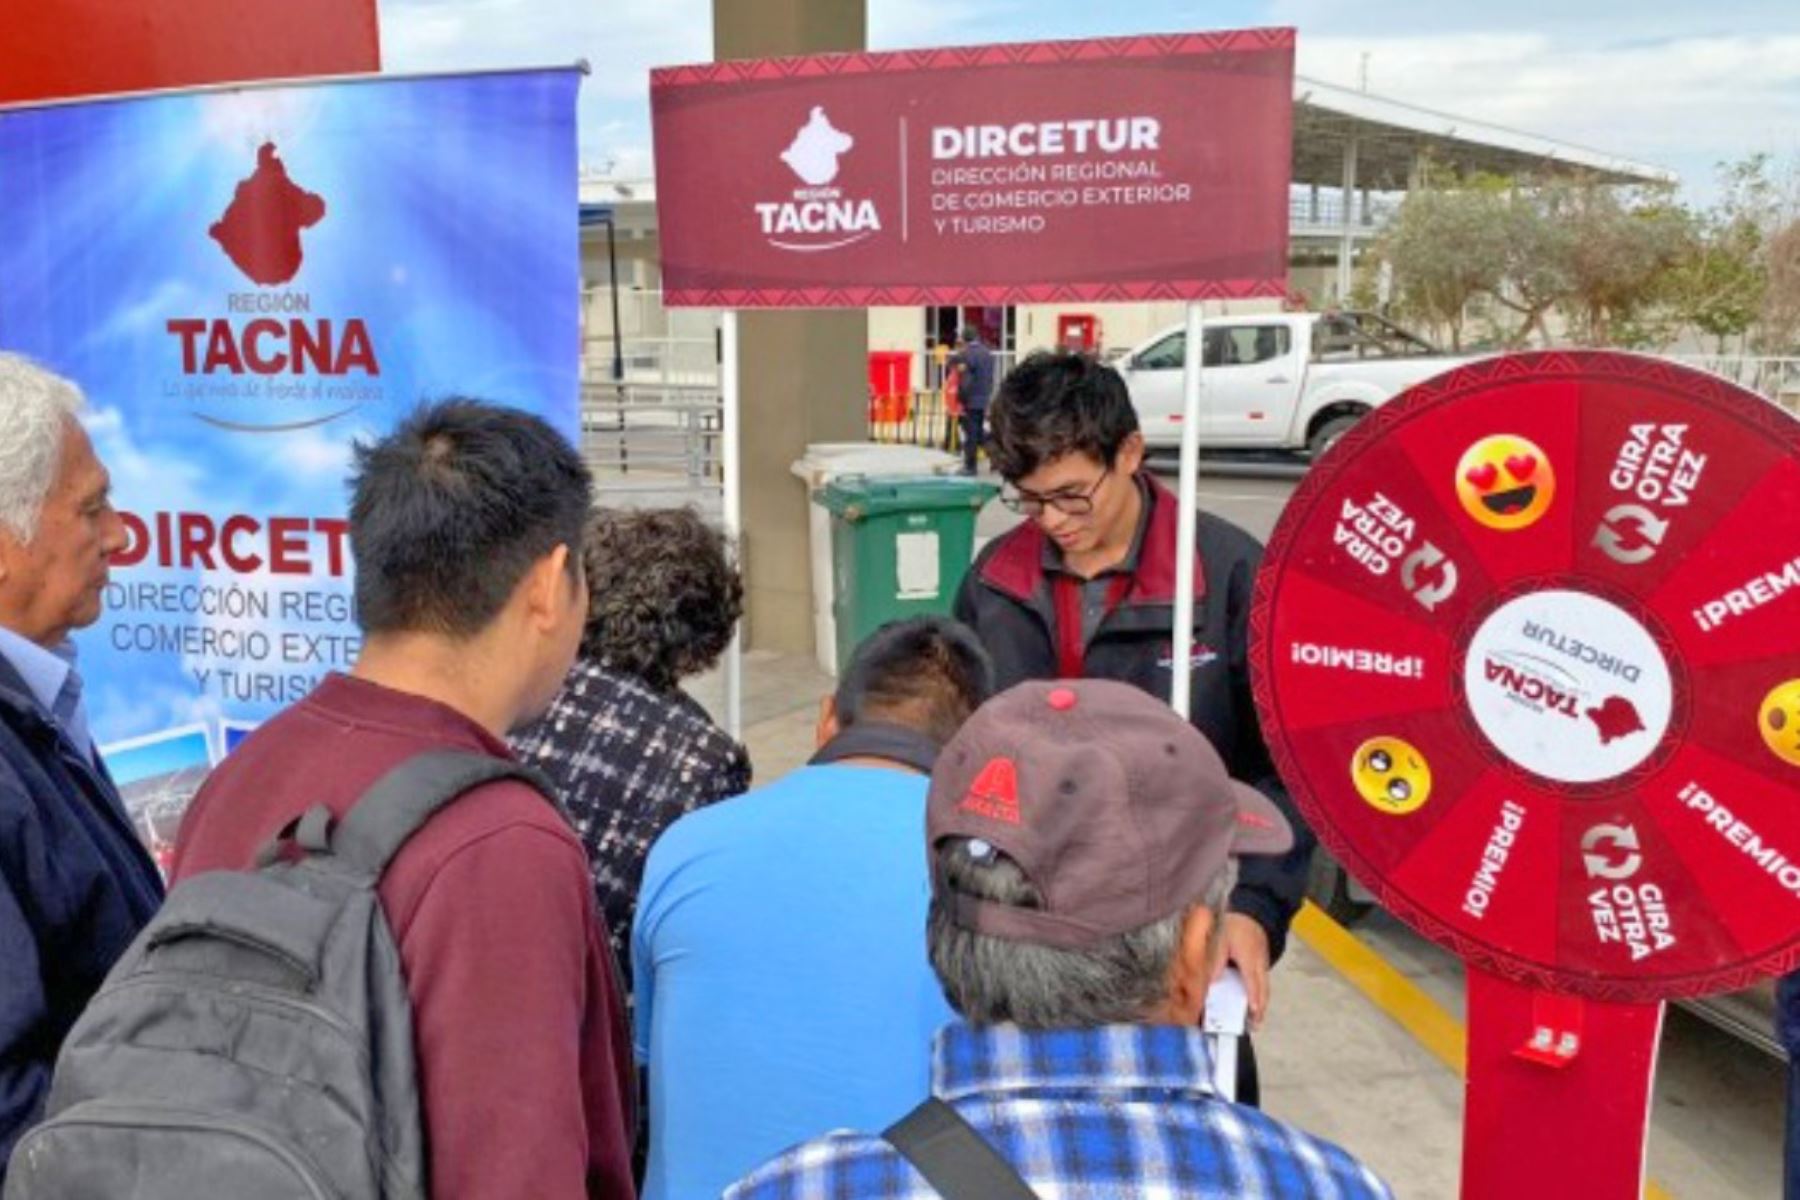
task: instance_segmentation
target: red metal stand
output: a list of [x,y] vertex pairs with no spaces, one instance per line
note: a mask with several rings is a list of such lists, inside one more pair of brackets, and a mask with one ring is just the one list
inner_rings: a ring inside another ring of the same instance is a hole
[[1470,965],[1467,972],[1468,1060],[1462,1183],[1462,1200],[1637,1200],[1643,1194],[1645,1149],[1651,1091],[1664,1005],[1608,1003],[1537,990]]

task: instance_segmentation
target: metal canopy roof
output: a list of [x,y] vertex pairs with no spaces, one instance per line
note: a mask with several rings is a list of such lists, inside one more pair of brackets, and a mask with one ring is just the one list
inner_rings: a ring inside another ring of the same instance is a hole
[[1353,137],[1357,142],[1357,185],[1380,191],[1405,190],[1414,162],[1427,154],[1435,163],[1465,172],[1482,171],[1506,174],[1582,174],[1599,182],[1616,184],[1677,183],[1677,176],[1671,171],[1532,134],[1399,102],[1297,75],[1295,85],[1293,183],[1341,188],[1344,180],[1345,148]]

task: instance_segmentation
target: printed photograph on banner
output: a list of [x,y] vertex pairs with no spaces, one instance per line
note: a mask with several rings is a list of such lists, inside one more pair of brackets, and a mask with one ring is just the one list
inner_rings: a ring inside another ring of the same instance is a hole
[[315,83],[177,93],[0,112],[0,223],[9,233],[0,243],[0,346],[29,355],[81,386],[96,452],[108,469],[129,542],[114,561],[100,621],[77,636],[96,739],[106,746],[200,726],[226,751],[242,731],[306,695],[327,672],[349,670],[359,651],[346,506],[355,442],[381,436],[422,400],[460,394],[533,410],[578,437],[580,288],[575,103],[580,74],[574,69]]
[[195,725],[101,746],[100,751],[117,785],[135,830],[165,876],[168,872],[180,823],[188,805],[213,767],[214,757],[206,726]]

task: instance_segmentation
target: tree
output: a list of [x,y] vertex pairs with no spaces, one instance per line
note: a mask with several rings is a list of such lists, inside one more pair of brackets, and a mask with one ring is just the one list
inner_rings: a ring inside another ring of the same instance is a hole
[[[1785,187],[1772,184],[1766,155],[1720,167],[1720,199],[1699,211],[1677,202],[1670,187],[1628,188],[1563,176],[1530,181],[1483,175],[1460,179],[1427,170],[1422,186],[1407,194],[1374,258],[1392,262],[1398,312],[1436,332],[1447,328],[1453,348],[1463,349],[1469,321],[1485,316],[1508,349],[1551,340],[1551,314],[1560,314],[1570,335],[1587,344],[1665,349],[1688,332],[1710,339],[1718,353],[1726,353],[1732,341],[1770,353],[1793,352],[1800,337],[1800,173]],[[1357,294],[1373,295],[1373,277],[1365,271]]]
[[1502,193],[1491,182],[1472,187],[1444,187],[1428,184],[1407,194],[1376,256],[1393,263],[1398,310],[1436,330],[1448,329],[1452,350],[1461,351],[1468,306],[1476,297],[1497,290],[1505,272],[1506,248]]
[[1691,215],[1673,201],[1668,188],[1626,190],[1592,185],[1571,188],[1569,209],[1563,215],[1568,235],[1569,294],[1565,308],[1579,339],[1593,345],[1640,344],[1652,339],[1642,331],[1655,327],[1642,321],[1661,296],[1662,274],[1689,252],[1691,241]]
[[1564,217],[1574,202],[1571,185],[1560,180],[1508,187],[1501,212],[1504,241],[1501,279],[1491,294],[1496,303],[1520,317],[1517,327],[1501,335],[1506,348],[1517,349],[1529,345],[1534,332],[1547,344],[1551,339],[1545,324],[1547,315],[1572,292],[1573,282],[1569,265],[1572,249],[1570,228]]
[[1765,256],[1766,270],[1765,287],[1755,337],[1756,347],[1764,353],[1780,355],[1800,353],[1800,218],[1793,218],[1768,240]]
[[1670,268],[1660,288],[1677,323],[1714,339],[1716,353],[1725,354],[1729,338],[1743,339],[1761,315],[1768,276],[1766,241],[1775,213],[1775,190],[1767,176],[1767,156],[1759,155],[1720,168],[1721,197],[1708,209],[1690,215],[1690,232],[1685,252]]

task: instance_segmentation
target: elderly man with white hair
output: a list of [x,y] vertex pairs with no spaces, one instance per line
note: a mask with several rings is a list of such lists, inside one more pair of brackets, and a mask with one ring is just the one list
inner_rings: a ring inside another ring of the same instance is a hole
[[82,396],[72,384],[19,356],[0,353],[0,1183],[11,1147],[42,1109],[59,1045],[114,961],[158,907],[163,890],[155,865],[137,839],[118,794],[94,748],[85,714],[71,632],[98,620],[110,557],[125,545],[125,530],[109,499],[109,478],[80,422]]

